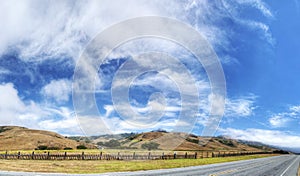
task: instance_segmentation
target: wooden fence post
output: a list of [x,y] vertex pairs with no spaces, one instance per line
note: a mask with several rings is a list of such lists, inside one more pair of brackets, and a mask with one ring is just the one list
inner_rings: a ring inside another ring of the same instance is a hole
[[5,159],[7,159],[8,153],[8,151],[6,149],[5,155]]
[[197,158],[197,152],[195,152],[195,156],[194,156],[196,160]]
[[133,159],[135,159],[135,151],[133,154]]
[[176,152],[174,152],[174,159],[176,159]]
[[149,152],[148,155],[148,160],[150,160],[151,156],[151,152]]
[[32,157],[30,158],[34,159],[34,150],[32,153]]
[[50,152],[48,150],[47,155],[47,160],[51,159],[50,158]]
[[162,159],[164,159],[164,151],[162,154]]
[[102,160],[102,152],[100,152],[100,160]]
[[84,160],[84,152],[82,152],[82,160]]
[[64,155],[64,160],[66,160],[67,154],[67,152],[65,152]]
[[120,160],[120,152],[118,152],[117,159],[118,160]]
[[187,159],[187,151],[185,154],[185,159]]
[[18,159],[20,159],[20,150],[18,153]]

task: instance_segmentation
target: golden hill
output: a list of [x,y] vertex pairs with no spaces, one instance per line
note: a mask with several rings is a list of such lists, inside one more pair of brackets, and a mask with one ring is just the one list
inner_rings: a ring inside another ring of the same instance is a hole
[[[125,133],[123,138],[118,135],[115,138],[113,135],[109,135],[99,136],[98,138],[94,138],[93,141],[94,143],[99,145],[107,143],[112,140],[118,141],[120,145],[115,148],[134,148],[141,149],[143,144],[147,143],[152,142],[159,144],[158,148],[164,150],[175,150],[179,151],[181,150],[188,151],[211,150],[225,150],[230,151],[228,150],[249,151],[266,151],[266,150],[270,151],[275,149],[262,144],[252,144],[241,141],[236,140],[223,137],[203,137],[190,134],[182,133],[169,132],[159,131],[152,131],[154,132],[149,132],[137,134],[129,134],[125,135]],[[111,148],[104,145],[104,148]]]
[[[223,137],[203,137],[190,134],[176,132],[155,131],[136,134],[134,133],[128,133],[113,135],[107,135],[88,137],[69,137],[67,138],[54,132],[30,129],[24,127],[12,126],[0,126],[0,151],[7,150],[33,150],[41,146],[46,146],[53,149],[60,149],[69,148],[76,149],[78,145],[84,145],[89,148],[95,148],[96,143],[100,147],[109,148],[128,149],[141,149],[143,145],[151,142],[158,144],[158,149],[167,150],[175,150],[179,151],[182,150],[186,151],[217,150],[262,151],[270,151],[274,149],[265,145],[242,141],[240,141]],[[92,143],[87,143],[84,141],[89,141]]]
[[92,148],[93,146],[89,144],[89,145],[84,143],[80,143],[74,140],[69,139],[65,137],[54,132],[45,131],[41,130],[37,130],[29,129],[24,127],[12,126],[0,126],[0,150],[32,150],[37,148],[40,146],[46,146],[50,148],[59,149],[69,148],[76,149],[77,146],[82,144],[88,146],[86,147]]

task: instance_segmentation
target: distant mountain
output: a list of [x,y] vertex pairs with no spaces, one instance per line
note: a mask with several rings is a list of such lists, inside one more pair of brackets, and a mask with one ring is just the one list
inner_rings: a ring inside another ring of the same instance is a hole
[[127,133],[114,135],[110,135],[94,136],[89,138],[90,142],[97,145],[101,148],[125,148],[140,149],[147,144],[152,143],[158,144],[158,149],[167,150],[183,150],[187,151],[206,150],[229,150],[252,151],[272,151],[276,149],[261,143],[249,142],[237,140],[232,139],[224,137],[203,137],[190,134],[176,132],[156,131],[140,133]]
[[95,148],[94,145],[85,143],[86,142],[78,142],[74,140],[70,139],[67,138],[59,134],[52,132],[40,130],[36,130],[30,129],[24,127],[12,126],[0,126],[0,150],[31,150],[39,148],[46,149],[46,148],[51,149],[60,149],[69,148],[76,149],[76,147],[80,145],[84,145],[89,148]]

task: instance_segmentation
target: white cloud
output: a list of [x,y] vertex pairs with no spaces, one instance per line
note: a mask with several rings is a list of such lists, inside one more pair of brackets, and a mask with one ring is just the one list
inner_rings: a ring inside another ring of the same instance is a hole
[[74,112],[70,111],[69,109],[65,107],[62,107],[58,109],[47,109],[53,116],[58,115],[61,117],[59,119],[51,118],[43,120],[39,120],[38,122],[38,126],[48,130],[55,131],[62,131],[69,134],[80,134],[81,132],[77,120],[76,120]]
[[235,139],[238,139],[250,141],[254,141],[261,142],[265,144],[281,147],[289,148],[300,149],[300,136],[294,135],[281,131],[272,130],[256,129],[248,129],[244,130],[229,128],[225,129],[220,129],[220,132],[224,135],[225,135],[229,136]]
[[3,124],[9,124],[16,118],[15,115],[16,114],[21,114],[26,108],[25,104],[22,101],[19,97],[18,95],[18,91],[14,88],[13,84],[9,83],[8,84],[4,84],[0,85],[0,95],[1,99],[0,102],[0,122]]
[[215,115],[219,116],[223,116],[224,114],[225,108],[227,108],[223,105],[225,105],[225,98],[219,95],[214,94],[210,94],[208,98],[209,102],[210,105],[211,103],[211,109],[212,111],[210,113],[215,116]]
[[[224,9],[221,4],[218,9],[214,7],[209,0],[197,1],[174,1],[160,0],[152,1],[142,0],[116,1],[112,2],[109,0],[95,1],[60,1],[58,2],[46,1],[42,3],[36,1],[25,0],[21,2],[15,1],[0,1],[0,55],[4,53],[8,47],[13,46],[18,48],[21,53],[20,57],[24,60],[38,60],[46,58],[61,58],[60,56],[69,56],[76,60],[89,40],[105,28],[120,21],[134,17],[152,15],[159,15],[178,19],[184,21],[193,26],[202,33],[205,37],[215,48],[220,47],[229,48],[231,33],[213,23],[224,18],[232,18],[244,25],[249,25],[255,28],[260,28],[264,35],[269,34],[268,26],[262,23],[241,19],[234,3],[222,2],[227,5]],[[194,95],[197,93],[202,93],[200,104],[203,109],[208,103],[207,99],[208,95],[209,83],[201,78],[196,81],[187,78],[189,74],[175,71],[168,69],[163,70],[170,77],[181,81],[182,90],[187,95]],[[42,94],[60,103],[68,101],[70,94],[70,83],[66,80],[54,80],[43,88]],[[24,102],[17,95],[17,90],[10,88],[13,99],[20,103],[19,105],[11,104],[15,109],[22,110],[30,107],[30,111],[21,116],[22,120],[31,118],[36,119],[54,113],[52,110],[46,110],[45,115],[41,115],[40,111],[44,110],[39,104]],[[253,103],[249,100],[241,99],[239,100],[227,100],[228,108],[227,112],[228,116],[247,116],[252,114]],[[248,1],[247,4],[256,8],[267,17],[273,16],[271,12],[262,1]],[[199,103],[187,98],[186,107],[182,110],[187,113],[191,110],[197,109]],[[162,44],[161,40],[158,47],[166,48],[165,51],[173,51],[177,56],[176,50],[177,48],[167,42]],[[157,81],[159,86],[171,87],[169,83],[158,78],[155,80],[147,80],[149,84]],[[154,46],[144,44],[142,45],[137,45],[142,51]],[[106,106],[106,115],[108,118],[113,110],[111,106]],[[48,119],[49,127],[53,128],[58,121]],[[97,71],[93,68],[86,74],[94,76]],[[7,111],[13,115],[6,114],[8,116],[20,116],[12,111]],[[191,85],[197,85],[198,92],[194,91]],[[55,107],[56,113],[61,113],[61,109]],[[168,111],[167,114],[174,115],[173,111]],[[227,57],[226,63],[230,62]],[[228,11],[233,13],[228,15]],[[102,82],[97,82],[100,86]],[[199,73],[191,73],[196,75]],[[94,77],[88,80],[93,80]]]
[[81,128],[86,135],[107,134],[114,134],[132,132],[142,132],[160,129],[163,129],[169,131],[175,130],[177,126],[184,127],[189,126],[190,128],[191,124],[189,123],[185,123],[184,121],[180,121],[174,118],[164,119],[154,124],[147,126],[140,126],[139,124],[135,124],[126,120],[127,119],[120,119],[122,118],[111,116],[113,117],[107,117],[106,115],[100,116],[78,116],[77,118]]
[[227,11],[231,16],[233,20],[234,20],[242,25],[249,27],[251,29],[260,31],[261,37],[265,39],[269,44],[273,45],[275,42],[274,38],[272,36],[268,25],[259,21],[243,18],[240,17],[240,9],[244,7],[252,7],[256,8],[259,12],[269,19],[273,19],[275,17],[274,16],[270,8],[261,0],[240,0],[232,1],[232,3],[228,2],[229,1],[222,0],[222,3]]
[[271,126],[275,128],[286,127],[292,122],[295,121],[299,121],[300,113],[300,106],[291,106],[284,112],[276,113],[271,116],[268,120]]
[[[229,46],[230,31],[224,31],[224,29],[217,26],[214,22],[226,18],[239,19],[236,21],[244,21],[239,16],[239,6],[246,6],[258,9],[258,11],[268,18],[273,17],[272,12],[263,1],[259,0],[236,1],[230,2],[225,1],[217,2],[212,2],[208,0],[196,1],[179,1],[155,0],[151,1],[143,0],[114,1],[106,0],[99,1],[95,0],[85,1],[58,1],[60,2],[46,1],[42,2],[30,0],[25,0],[21,2],[13,0],[11,1],[1,1],[0,8],[0,45],[0,53],[4,53],[9,46],[13,46],[20,49],[22,59],[34,59],[39,60],[43,56],[42,58],[60,58],[59,56],[66,55],[76,59],[90,39],[102,30],[111,25],[126,19],[141,16],[147,16],[151,15],[171,17],[184,21],[196,27],[210,42],[213,46],[224,47]],[[214,5],[219,6],[216,9]],[[270,31],[263,31],[268,33]]]
[[291,119],[284,117],[283,117],[279,115],[276,115],[274,116],[270,118],[269,117],[269,122],[271,126],[277,128],[282,127],[286,127],[288,123],[288,121],[289,123]]
[[254,105],[256,97],[257,96],[252,95],[248,96],[241,97],[234,99],[235,98],[230,99],[226,99],[225,112],[225,116],[230,117],[245,117],[253,115],[253,112],[256,107]]
[[11,72],[11,71],[3,67],[0,67],[0,76],[10,74]]
[[291,112],[298,113],[300,114],[300,106],[291,106],[289,109]]
[[[255,95],[243,96],[235,98],[229,97],[225,99],[225,107],[221,105],[224,105],[223,98],[217,95],[210,94],[208,97],[208,102],[205,102],[206,106],[206,108],[204,108],[207,114],[208,111],[209,113],[209,108],[213,108],[217,111],[212,114],[224,115],[225,118],[238,117],[247,117],[253,115],[255,108],[255,101],[256,97]],[[211,107],[207,106],[207,105],[212,104],[213,101],[215,101],[215,107]]]
[[17,91],[12,83],[0,84],[0,98],[1,96],[0,105],[0,125],[17,125],[37,129],[51,130],[71,134],[82,134],[73,112],[69,108],[63,107],[54,107],[47,105],[37,103],[33,101],[25,101],[20,98]]
[[271,11],[267,6],[262,0],[238,0],[236,1],[240,4],[250,5],[254,7],[260,11],[261,11],[262,14],[268,17],[272,17],[272,18],[274,17],[272,12]]
[[41,94],[47,98],[54,99],[56,102],[61,103],[69,101],[72,89],[71,85],[71,81],[66,79],[61,79],[59,80],[53,80],[48,84],[43,87],[41,91]]

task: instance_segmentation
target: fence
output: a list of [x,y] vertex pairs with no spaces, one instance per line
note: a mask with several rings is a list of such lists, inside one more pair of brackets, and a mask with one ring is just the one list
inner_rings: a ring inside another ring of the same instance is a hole
[[189,159],[212,158],[219,157],[240,156],[244,155],[267,154],[271,154],[274,152],[268,152],[246,151],[202,151],[198,152],[179,154],[176,153],[172,154],[153,154],[150,152],[147,154],[136,154],[135,152],[131,154],[105,154],[101,152],[98,154],[85,154],[83,151],[81,154],[67,153],[68,152],[60,153],[51,153],[49,152],[41,154],[36,154],[34,151],[30,154],[12,153],[5,152],[5,154],[0,154],[0,159],[7,159],[14,160],[12,159],[27,160],[150,160],[181,159]]

